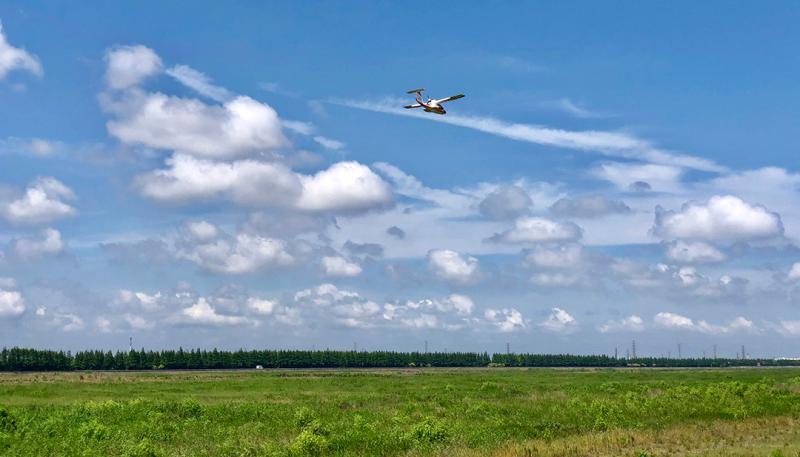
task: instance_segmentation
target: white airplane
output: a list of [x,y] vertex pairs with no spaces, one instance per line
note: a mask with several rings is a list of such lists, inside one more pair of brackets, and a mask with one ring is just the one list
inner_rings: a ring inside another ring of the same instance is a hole
[[459,99],[465,97],[465,94],[460,94],[441,99],[436,99],[428,98],[427,102],[423,101],[422,94],[425,89],[423,88],[408,91],[407,94],[416,94],[416,104],[404,106],[405,109],[419,108],[423,108],[425,112],[435,113],[442,115],[446,114],[446,110],[440,105],[443,103]]

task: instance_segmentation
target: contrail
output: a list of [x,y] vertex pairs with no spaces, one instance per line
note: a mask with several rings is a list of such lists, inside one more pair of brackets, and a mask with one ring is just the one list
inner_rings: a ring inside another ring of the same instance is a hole
[[688,168],[711,172],[725,172],[726,168],[710,160],[694,156],[675,153],[657,148],[647,141],[625,133],[589,130],[585,131],[573,131],[532,124],[513,123],[490,117],[471,116],[448,114],[444,116],[433,116],[400,108],[405,100],[387,98],[379,101],[355,101],[334,99],[327,102],[337,105],[376,112],[419,118],[472,129],[518,141],[590,152],[596,152],[607,156],[639,160],[666,165]]

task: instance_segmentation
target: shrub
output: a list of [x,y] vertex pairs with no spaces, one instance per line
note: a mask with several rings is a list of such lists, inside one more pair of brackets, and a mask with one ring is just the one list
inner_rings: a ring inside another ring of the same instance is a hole
[[14,416],[4,407],[0,406],[0,431],[10,432],[14,432],[16,429],[16,420]]
[[295,456],[315,456],[326,455],[329,447],[328,441],[324,436],[317,434],[310,430],[303,430],[300,433],[290,445],[288,449],[290,455]]
[[411,432],[412,439],[418,442],[432,444],[442,442],[446,440],[448,436],[448,432],[444,424],[439,420],[431,416],[427,416],[421,421],[413,426]]
[[306,407],[301,407],[295,411],[294,419],[295,425],[301,429],[305,428],[308,425],[312,422],[319,419],[318,418],[317,414],[312,410]]

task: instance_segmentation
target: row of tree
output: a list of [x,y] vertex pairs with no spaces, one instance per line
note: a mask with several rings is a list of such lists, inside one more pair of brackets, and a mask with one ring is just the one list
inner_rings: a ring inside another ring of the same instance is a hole
[[264,368],[369,368],[392,367],[478,367],[495,366],[524,367],[623,367],[628,366],[679,367],[772,366],[800,366],[800,360],[772,359],[645,358],[627,359],[596,355],[544,354],[498,354],[457,352],[411,353],[383,351],[294,351],[274,350],[228,351],[186,350],[138,351],[117,352],[93,350],[73,353],[69,352],[20,348],[3,348],[0,352],[0,371],[59,371],[82,370],[147,370],[170,369],[242,369],[260,366]]

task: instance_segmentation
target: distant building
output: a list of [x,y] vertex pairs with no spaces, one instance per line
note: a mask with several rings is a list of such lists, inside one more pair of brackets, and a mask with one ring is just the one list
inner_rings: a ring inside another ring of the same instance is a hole
[[256,365],[255,369],[258,370],[262,370],[265,368],[261,365]]

